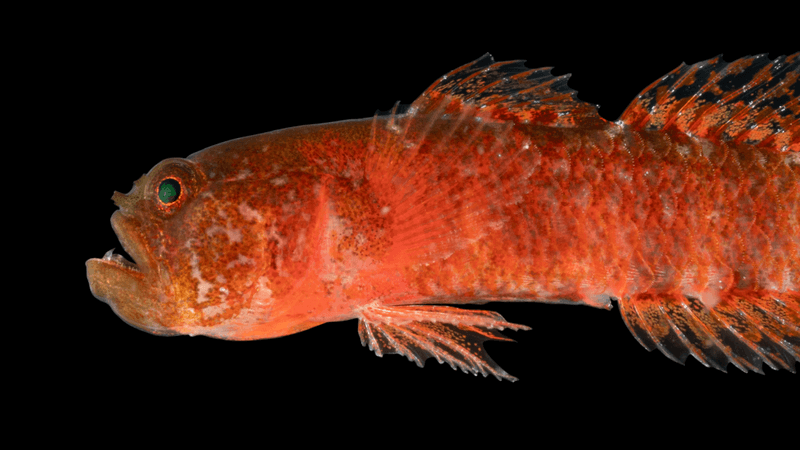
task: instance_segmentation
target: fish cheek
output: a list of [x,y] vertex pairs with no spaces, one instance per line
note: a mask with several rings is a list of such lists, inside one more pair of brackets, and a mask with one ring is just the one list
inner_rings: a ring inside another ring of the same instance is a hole
[[221,188],[203,194],[185,206],[184,210],[172,217],[167,228],[168,254],[174,255],[167,261],[170,282],[180,314],[179,318],[189,330],[190,334],[205,334],[212,327],[226,323],[252,307],[253,296],[264,285],[263,280],[259,285],[259,274],[264,274],[264,267],[270,263],[259,238],[262,234],[264,214],[260,213],[253,217],[247,217],[253,212],[240,206],[241,201],[232,202],[229,194]]
[[217,337],[235,337],[224,331],[226,324],[263,324],[270,321],[274,304],[288,296],[307,275],[321,228],[319,217],[321,188],[312,176],[295,174],[285,183],[274,184],[220,183],[211,185],[164,223],[164,264],[169,274],[161,278],[169,285],[162,288],[163,292],[173,292],[176,328],[186,334],[205,334]]

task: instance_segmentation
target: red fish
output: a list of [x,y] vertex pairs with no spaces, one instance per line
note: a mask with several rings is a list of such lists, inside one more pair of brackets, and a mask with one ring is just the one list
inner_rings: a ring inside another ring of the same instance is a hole
[[729,362],[744,371],[762,371],[762,364],[794,372],[800,351],[800,53],[770,61],[763,55],[727,63],[719,58],[676,69],[642,91],[617,122],[608,122],[547,69],[527,69],[521,61],[495,63],[489,54],[440,78],[406,109],[365,119],[289,128],[221,143],[187,157],[164,160],[137,181],[129,194],[115,193],[112,226],[133,263],[112,252],[86,262],[91,291],[128,323],[149,333],[202,335],[235,340],[263,339],[295,333],[326,322],[357,319],[360,339],[379,355],[398,352],[421,366],[431,357],[465,371],[512,380],[483,350],[484,340],[506,340],[500,329],[525,330],[494,312],[457,307],[494,301],[581,304],[607,309],[616,301],[627,326],[642,345],[683,363],[690,354],[705,365],[725,371]]

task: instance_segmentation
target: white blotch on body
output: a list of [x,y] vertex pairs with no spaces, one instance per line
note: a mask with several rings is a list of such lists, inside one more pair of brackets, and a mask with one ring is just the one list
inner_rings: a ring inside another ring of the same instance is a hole
[[275,186],[280,186],[285,185],[288,181],[288,176],[286,175],[282,175],[282,176],[274,178],[270,180],[270,183]]
[[219,225],[215,225],[207,228],[206,233],[209,237],[219,233],[224,234],[228,237],[229,241],[234,242],[241,242],[242,238],[242,233],[240,229],[223,227]]
[[203,279],[201,273],[199,269],[199,265],[197,256],[193,252],[191,260],[191,273],[192,277],[198,281],[197,294],[197,302],[202,303],[208,301],[208,299],[206,295],[213,286],[213,284]]
[[252,221],[261,222],[264,220],[262,215],[255,209],[250,207],[247,203],[243,202],[238,205],[237,209],[244,219]]
[[291,255],[291,260],[294,262],[300,261],[300,260],[303,255],[303,250],[305,249],[306,233],[306,229],[300,229],[298,236],[296,240],[295,247]]
[[226,303],[219,303],[221,304],[211,305],[204,308],[202,310],[204,317],[209,318],[218,315],[222,314],[230,306]]
[[491,229],[498,230],[502,229],[504,225],[504,222],[502,221],[492,221],[488,223],[488,224]]
[[251,176],[252,172],[248,169],[242,169],[234,178],[234,180],[240,181],[245,179]]
[[254,264],[254,261],[250,258],[248,258],[241,254],[237,254],[237,259],[230,262],[226,265],[226,268],[229,269],[237,265],[249,265]]

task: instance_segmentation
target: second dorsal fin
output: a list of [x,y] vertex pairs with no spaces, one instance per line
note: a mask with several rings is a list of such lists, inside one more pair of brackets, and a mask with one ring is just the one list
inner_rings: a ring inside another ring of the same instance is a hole
[[606,122],[598,115],[596,106],[577,99],[576,92],[567,86],[569,74],[555,77],[550,73],[551,68],[528,69],[522,60],[495,62],[489,52],[479,59],[458,68],[443,76],[428,88],[411,106],[411,110],[424,113],[436,109],[441,101],[456,101],[455,109],[459,107],[458,101],[476,106],[480,111],[482,117],[490,116],[498,120],[520,122],[559,127],[585,127],[600,126]]
[[765,54],[748,57],[729,63],[718,57],[689,66],[683,64],[646,88],[622,115],[621,120],[634,128],[653,130],[673,130],[704,138],[721,138],[784,152],[800,152],[800,52],[787,57],[782,56],[770,61]]

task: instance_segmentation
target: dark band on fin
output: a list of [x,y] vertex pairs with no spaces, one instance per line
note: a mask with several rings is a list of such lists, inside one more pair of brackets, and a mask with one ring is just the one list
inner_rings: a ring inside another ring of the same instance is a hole
[[689,66],[683,64],[646,88],[622,115],[621,120],[634,128],[649,130],[664,130],[675,129],[683,133],[705,138],[719,138],[781,151],[800,152],[800,52],[787,57],[782,55],[771,62],[765,54],[748,57],[729,63],[718,57]]
[[550,73],[551,68],[528,69],[522,60],[495,62],[491,55],[487,53],[477,60],[456,69],[442,77],[433,84],[412,104],[412,111],[425,113],[436,109],[444,97],[451,101],[455,100],[473,105],[498,120],[508,120],[549,126],[566,127],[601,127],[607,122],[597,114],[596,106],[577,99],[577,92],[567,86],[567,81],[570,75],[555,77]]
[[720,302],[709,310],[700,300],[677,294],[641,294],[619,301],[621,314],[627,326],[641,344],[650,352],[657,348],[669,358],[683,364],[690,354],[704,365],[725,371],[729,361],[744,372],[753,371],[762,373],[762,361],[777,370],[785,369],[795,373],[795,362],[800,360],[800,294],[788,292],[735,290],[723,294]]

